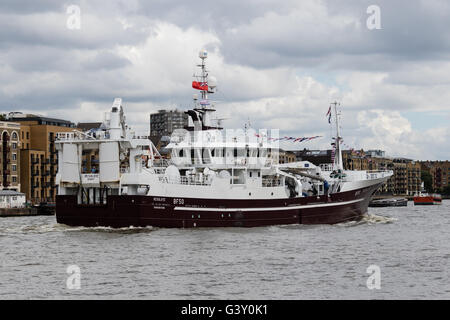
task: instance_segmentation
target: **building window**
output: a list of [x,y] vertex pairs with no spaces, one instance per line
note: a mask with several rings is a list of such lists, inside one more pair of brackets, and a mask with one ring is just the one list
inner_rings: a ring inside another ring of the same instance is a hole
[[13,132],[12,135],[12,139],[17,140],[18,136],[16,132]]
[[29,132],[27,132],[26,135],[27,139],[29,139]]
[[16,176],[12,176],[12,182],[15,183],[17,182],[17,177]]
[[12,166],[12,171],[17,171],[17,167],[14,163]]
[[12,154],[12,159],[13,161],[17,160],[17,154],[15,153]]
[[17,143],[12,143],[12,149],[17,149]]

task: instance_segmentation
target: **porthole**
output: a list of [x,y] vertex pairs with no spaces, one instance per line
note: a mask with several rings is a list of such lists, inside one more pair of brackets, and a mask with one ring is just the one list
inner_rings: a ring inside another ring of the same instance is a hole
[[249,196],[251,196],[251,192],[249,192]]

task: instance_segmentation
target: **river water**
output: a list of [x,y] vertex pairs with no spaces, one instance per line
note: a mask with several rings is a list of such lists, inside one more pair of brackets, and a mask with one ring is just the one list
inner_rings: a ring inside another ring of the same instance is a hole
[[[450,200],[445,200],[441,206],[415,206],[409,201],[408,207],[392,208],[369,208],[369,215],[362,222],[336,225],[300,226],[276,226],[245,229],[237,228],[207,229],[184,229],[131,228],[116,230],[105,228],[76,228],[56,224],[55,216],[0,218],[0,299],[394,299],[450,299]],[[379,267],[379,288],[368,289],[367,281],[371,274],[366,271],[371,264]],[[79,289],[69,289],[66,282],[77,283],[67,271],[69,265],[77,265],[80,271]]]

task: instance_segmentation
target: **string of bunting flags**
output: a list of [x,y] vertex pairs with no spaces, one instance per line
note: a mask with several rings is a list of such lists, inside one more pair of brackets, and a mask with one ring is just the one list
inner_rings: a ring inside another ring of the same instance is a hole
[[[298,142],[309,141],[318,138],[323,137],[321,136],[303,137],[295,137],[289,136],[291,137],[285,136],[284,137],[276,138],[270,138],[272,137],[266,138],[270,141],[289,141]],[[255,136],[259,138],[259,137],[263,137],[262,135],[258,134],[255,133]]]

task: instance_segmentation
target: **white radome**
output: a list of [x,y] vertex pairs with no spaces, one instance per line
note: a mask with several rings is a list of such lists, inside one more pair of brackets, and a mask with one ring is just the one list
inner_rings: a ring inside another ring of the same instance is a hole
[[213,89],[217,87],[217,79],[213,76],[209,76],[208,82],[208,86],[211,88],[213,88]]
[[206,50],[202,50],[199,52],[199,56],[202,60],[203,59],[207,58],[207,54],[208,54]]

